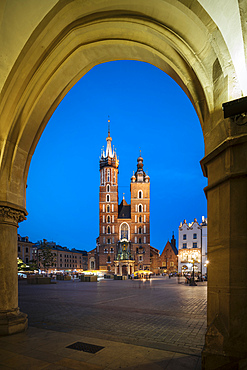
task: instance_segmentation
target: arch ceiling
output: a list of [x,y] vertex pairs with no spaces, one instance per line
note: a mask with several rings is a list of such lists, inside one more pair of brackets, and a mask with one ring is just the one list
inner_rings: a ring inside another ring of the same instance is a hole
[[[95,65],[109,61],[129,59],[143,61],[153,64],[171,76],[181,87],[191,100],[196,110],[204,132],[206,151],[212,150],[206,139],[212,129],[212,116],[220,119],[222,102],[242,96],[243,92],[242,85],[237,77],[243,67],[244,59],[237,65],[237,51],[225,29],[221,18],[216,14],[211,1],[183,0],[136,0],[98,0],[93,2],[82,0],[69,1],[41,0],[27,0],[20,2],[13,0],[1,1],[0,10],[1,27],[0,41],[3,46],[2,60],[0,64],[0,164],[1,168],[0,189],[0,200],[10,202],[25,207],[25,185],[30,161],[38,141],[50,117],[60,102],[73,85]],[[244,40],[241,34],[242,30],[240,13],[244,13],[246,7],[243,0],[241,11],[234,6],[234,16],[240,15],[236,32],[239,40],[240,55],[244,55]],[[218,20],[220,27],[215,24]]]

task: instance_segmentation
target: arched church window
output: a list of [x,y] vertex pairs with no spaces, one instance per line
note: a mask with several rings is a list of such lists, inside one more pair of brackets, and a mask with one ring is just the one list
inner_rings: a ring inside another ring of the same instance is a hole
[[110,192],[110,185],[108,183],[106,191],[109,192]]
[[139,216],[139,222],[142,222],[142,216]]
[[143,233],[142,232],[142,228],[140,226],[139,228],[139,234]]
[[110,226],[108,226],[107,229],[107,234],[110,234],[111,232]]
[[121,226],[121,240],[124,239],[130,240],[129,239],[129,229],[127,223],[123,223]]
[[108,193],[106,196],[106,202],[110,202],[110,195]]
[[143,207],[140,203],[139,208],[139,212],[142,212],[143,211]]
[[107,175],[107,181],[110,181],[110,170],[108,168]]
[[109,214],[107,217],[107,223],[110,223],[111,220]]
[[139,239],[139,244],[141,244],[142,243],[142,239],[140,237]]
[[143,193],[142,190],[139,190],[138,194],[138,198],[141,199],[143,197]]
[[110,210],[110,205],[107,205],[107,211],[109,214]]

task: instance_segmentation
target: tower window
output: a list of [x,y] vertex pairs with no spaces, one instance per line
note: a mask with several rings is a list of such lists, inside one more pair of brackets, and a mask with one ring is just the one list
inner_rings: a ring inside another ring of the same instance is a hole
[[110,256],[108,256],[108,262],[107,260],[108,263],[112,261],[111,260]]
[[140,226],[139,228],[139,234],[143,233],[142,232],[142,228]]
[[107,217],[107,223],[110,223],[111,221],[109,214]]
[[142,239],[140,237],[139,239],[139,244],[141,244],[142,243]]
[[107,205],[107,210],[108,214],[110,211],[110,207],[111,206]]
[[139,222],[142,222],[142,218],[143,217],[139,216]]
[[138,197],[139,199],[143,198],[143,193],[141,189],[138,193]]
[[121,226],[121,232],[120,237],[121,235],[121,240],[124,239],[130,240],[129,239],[129,228],[127,223],[123,223]]
[[110,170],[108,168],[107,175],[107,181],[110,181]]
[[139,212],[142,212],[143,211],[143,207],[140,203],[139,208]]
[[110,185],[108,183],[106,190],[108,192],[110,192]]
[[108,226],[107,229],[107,234],[110,234],[111,232],[110,226]]
[[111,244],[111,239],[109,237],[107,240],[107,244]]
[[116,183],[116,172],[114,170],[114,183]]
[[108,193],[106,196],[106,202],[110,202],[110,195]]
[[112,212],[114,212],[114,204],[112,204]]

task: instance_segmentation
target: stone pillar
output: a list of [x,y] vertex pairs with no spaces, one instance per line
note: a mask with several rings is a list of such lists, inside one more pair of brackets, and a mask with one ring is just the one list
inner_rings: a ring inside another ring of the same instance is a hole
[[128,263],[127,266],[127,270],[129,276],[130,274],[130,264]]
[[0,202],[0,234],[1,238],[0,245],[0,265],[1,263],[0,272],[0,335],[7,335],[17,333],[23,331],[27,328],[27,315],[19,311],[18,302],[18,285],[17,262],[17,233],[18,223],[26,219],[27,212],[24,210],[6,202]]
[[119,265],[115,264],[115,275],[117,275],[118,266]]
[[122,275],[122,266],[120,262],[119,265],[119,275]]
[[221,368],[234,369],[247,367],[247,135],[242,134],[237,137],[227,139],[212,152],[202,160],[202,167],[208,179],[208,185],[205,191],[207,195],[208,205],[208,251],[207,258],[209,262],[208,267],[208,297],[207,330],[204,349],[202,353],[202,368],[209,370]]

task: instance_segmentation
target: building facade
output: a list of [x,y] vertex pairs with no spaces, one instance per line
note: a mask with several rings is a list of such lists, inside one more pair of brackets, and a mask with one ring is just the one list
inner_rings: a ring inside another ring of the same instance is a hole
[[26,264],[30,263],[30,262],[33,258],[33,245],[34,247],[35,243],[30,242],[28,236],[22,237],[18,234],[17,237],[17,257],[19,258]]
[[[71,250],[66,247],[62,247],[58,245],[54,242],[47,242],[47,245],[50,247],[54,257],[53,266],[50,266],[48,270],[49,273],[70,273],[83,272],[83,270],[87,270],[88,263],[88,259],[87,252],[81,250],[71,249]],[[43,270],[43,266],[41,261],[39,261],[39,257],[40,243],[36,243],[33,249],[33,258],[37,263],[39,270]]]
[[160,257],[161,266],[160,269],[164,272],[169,274],[178,272],[178,251],[176,247],[176,240],[173,234],[171,241],[167,241],[167,242],[163,251]]
[[195,218],[194,222],[187,224],[186,219],[181,223],[178,230],[179,236],[178,261],[178,270],[182,275],[186,273],[192,273],[193,268],[196,275],[206,275],[207,271],[207,219],[202,216],[202,222],[199,224]]
[[124,197],[119,205],[118,196],[118,170],[119,162],[116,153],[111,144],[112,140],[109,129],[108,131],[107,144],[106,151],[102,151],[100,159],[100,176],[99,199],[99,236],[96,242],[96,251],[92,251],[89,260],[89,268],[93,267],[102,270],[106,270],[113,273],[121,275],[131,274],[137,270],[150,270],[150,179],[143,169],[143,159],[140,155],[137,161],[137,169],[131,178],[130,188],[131,196],[131,201],[128,205]]
[[153,272],[157,274],[161,274],[166,273],[164,274],[177,273],[178,271],[178,251],[176,247],[176,240],[174,237],[174,233],[170,241],[168,240],[161,254],[160,255],[159,250],[151,246],[150,246],[151,268],[152,272]]

